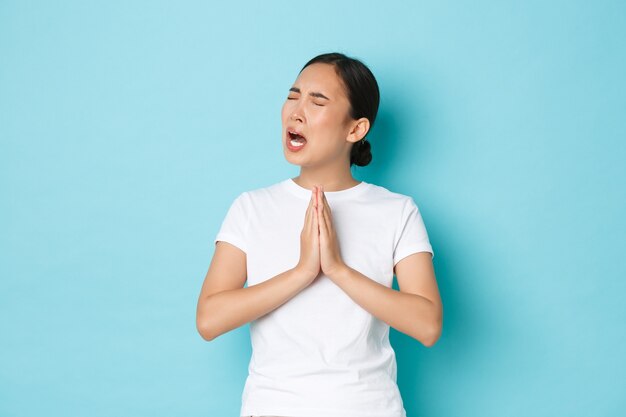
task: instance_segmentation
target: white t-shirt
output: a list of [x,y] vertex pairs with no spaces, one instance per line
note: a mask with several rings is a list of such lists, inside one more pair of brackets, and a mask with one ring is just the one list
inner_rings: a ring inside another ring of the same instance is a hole
[[[248,369],[249,373],[242,394],[241,416],[345,417],[407,417],[397,384],[395,353],[389,341],[389,326],[361,307],[328,277],[321,274],[310,285],[278,308],[250,323],[252,354]],[[413,253],[427,251],[434,255],[420,211],[411,197],[390,191],[383,187],[362,181],[349,189],[325,193],[332,215],[342,258],[349,267],[390,288],[393,280],[393,268],[398,261]],[[247,287],[260,283],[296,266],[300,253],[300,236],[311,191],[299,185],[290,178],[270,186],[241,193],[232,203],[214,240],[232,243],[247,254]]]

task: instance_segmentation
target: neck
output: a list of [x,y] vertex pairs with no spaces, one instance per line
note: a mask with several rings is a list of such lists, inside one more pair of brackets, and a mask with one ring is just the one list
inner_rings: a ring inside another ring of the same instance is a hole
[[300,174],[298,177],[292,178],[294,182],[303,187],[312,190],[314,186],[323,186],[324,191],[339,191],[354,187],[361,182],[354,179],[349,169],[334,170],[306,167],[301,167]]

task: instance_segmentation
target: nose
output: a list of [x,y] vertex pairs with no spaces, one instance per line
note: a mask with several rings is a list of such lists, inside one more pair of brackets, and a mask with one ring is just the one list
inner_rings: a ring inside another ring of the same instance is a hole
[[290,119],[295,121],[296,120],[303,121],[303,115],[301,110],[301,106],[298,104],[293,110],[293,111],[291,114]]
[[300,112],[298,111],[294,112],[293,112],[291,116],[291,119],[295,121],[297,120],[302,122],[303,120],[303,119]]

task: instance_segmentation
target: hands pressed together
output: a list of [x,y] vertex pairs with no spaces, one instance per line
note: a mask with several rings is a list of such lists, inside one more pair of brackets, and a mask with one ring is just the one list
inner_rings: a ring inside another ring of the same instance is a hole
[[306,273],[311,282],[319,275],[320,271],[332,279],[335,274],[347,266],[342,259],[329,205],[324,194],[322,186],[314,186],[306,212],[304,224],[300,239],[300,259],[296,268]]

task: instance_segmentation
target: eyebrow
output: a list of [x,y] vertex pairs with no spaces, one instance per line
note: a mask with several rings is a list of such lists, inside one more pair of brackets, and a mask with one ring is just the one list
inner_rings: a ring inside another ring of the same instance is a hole
[[[321,93],[319,92],[310,92],[309,95],[315,97],[324,98],[322,99],[330,100],[330,99]],[[292,87],[289,91],[292,91],[297,93],[301,93],[301,91],[300,89],[296,87]]]

